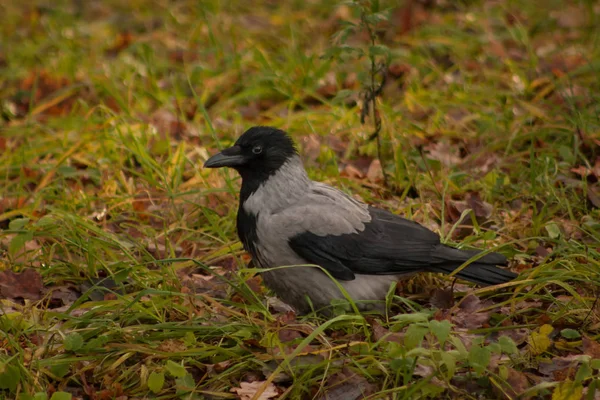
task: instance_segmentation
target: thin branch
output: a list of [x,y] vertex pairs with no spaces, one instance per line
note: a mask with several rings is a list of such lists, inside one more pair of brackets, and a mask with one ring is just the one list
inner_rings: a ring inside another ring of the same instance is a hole
[[[387,174],[384,167],[385,166],[383,158],[380,133],[382,126],[381,118],[377,110],[377,97],[380,96],[386,81],[386,63],[376,64],[376,55],[368,54],[371,62],[370,75],[370,84],[363,93],[363,108],[361,112],[361,124],[365,124],[366,117],[370,114],[372,118],[374,129],[368,140],[377,139],[377,157],[381,165],[384,183],[385,188],[389,188],[389,182]],[[361,18],[362,25],[366,29],[371,41],[371,46],[376,46],[377,37],[371,25],[366,18],[366,12],[362,9]],[[381,75],[380,83],[376,86],[376,79],[378,75]]]

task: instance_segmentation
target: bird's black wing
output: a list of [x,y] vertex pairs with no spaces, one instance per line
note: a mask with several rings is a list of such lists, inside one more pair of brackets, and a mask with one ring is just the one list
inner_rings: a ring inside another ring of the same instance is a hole
[[397,216],[387,211],[370,207],[371,221],[365,224],[365,229],[356,233],[337,235],[318,235],[309,231],[303,232],[293,236],[289,240],[290,247],[300,256],[310,262],[321,266],[326,269],[337,279],[346,280],[354,279],[354,273],[367,274],[398,274],[424,271],[430,266],[434,249],[440,243],[438,235],[417,223]]

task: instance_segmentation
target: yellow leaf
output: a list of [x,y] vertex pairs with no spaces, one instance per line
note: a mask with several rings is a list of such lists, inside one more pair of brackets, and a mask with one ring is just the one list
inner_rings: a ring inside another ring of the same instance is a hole
[[541,354],[547,350],[550,346],[552,342],[549,336],[552,332],[554,328],[550,324],[545,324],[539,328],[538,332],[532,332],[528,340],[529,347],[531,352],[535,355]]
[[582,397],[583,387],[579,384],[569,380],[567,380],[560,383],[555,389],[552,396],[552,400],[580,400]]

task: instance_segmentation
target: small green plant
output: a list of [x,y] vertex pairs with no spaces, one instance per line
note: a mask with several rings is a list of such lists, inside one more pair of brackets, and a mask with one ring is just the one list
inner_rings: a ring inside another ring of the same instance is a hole
[[[368,139],[369,141],[376,140],[377,144],[377,155],[382,167],[384,183],[387,187],[389,182],[385,167],[381,136],[382,122],[377,100],[381,93],[386,82],[387,70],[390,63],[391,55],[390,49],[386,45],[379,43],[378,34],[378,27],[389,19],[390,9],[383,9],[378,0],[353,0],[346,3],[351,9],[359,14],[358,22],[343,21],[342,28],[334,35],[333,45],[326,54],[327,57],[336,57],[342,60],[346,57],[354,57],[361,61],[367,60],[366,69],[358,73],[361,89],[360,97],[362,105],[360,117],[360,122],[364,125],[368,118],[372,124],[373,130]],[[368,39],[364,46],[351,46],[346,44],[349,36],[365,33]]]

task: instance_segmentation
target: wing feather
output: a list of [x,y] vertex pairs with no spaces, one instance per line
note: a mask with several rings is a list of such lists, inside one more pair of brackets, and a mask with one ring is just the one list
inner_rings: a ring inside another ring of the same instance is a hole
[[[399,274],[423,271],[431,264],[432,252],[434,248],[439,242],[439,236],[415,222],[404,219],[386,211],[374,208],[368,208],[372,220],[364,224],[364,229],[353,233],[321,235],[316,234],[310,228],[288,239],[290,247],[300,256],[312,263],[320,265],[332,273],[337,279],[348,280],[349,274],[340,272],[339,264],[343,266],[352,273],[369,274]],[[331,213],[327,219],[332,218]],[[341,214],[339,218],[345,218]]]

